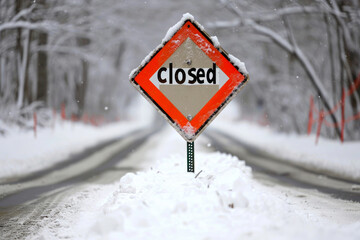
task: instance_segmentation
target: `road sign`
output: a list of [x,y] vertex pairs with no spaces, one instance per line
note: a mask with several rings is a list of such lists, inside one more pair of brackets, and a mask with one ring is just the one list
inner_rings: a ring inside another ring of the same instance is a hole
[[211,37],[206,33],[201,25],[197,23],[190,14],[185,14],[181,20],[174,27],[170,28],[162,43],[151,53],[147,56],[140,66],[130,74],[130,81],[158,110],[182,136],[187,142],[192,143],[196,138],[209,124],[234,96],[247,81],[248,76],[244,65],[237,59],[223,50],[219,44],[216,37]]

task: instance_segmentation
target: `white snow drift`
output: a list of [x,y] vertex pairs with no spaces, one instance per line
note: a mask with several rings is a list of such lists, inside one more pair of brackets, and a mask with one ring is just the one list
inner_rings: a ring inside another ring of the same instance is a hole
[[251,169],[236,157],[219,153],[201,153],[197,154],[197,175],[185,172],[186,166],[185,157],[180,155],[171,155],[158,161],[146,170],[135,173],[128,173],[117,182],[110,185],[96,185],[89,186],[67,200],[54,210],[49,218],[42,220],[41,225],[45,226],[40,232],[35,234],[32,238],[55,239],[61,238],[84,239],[245,239],[360,239],[360,220],[342,208],[356,208],[354,204],[339,200],[329,199],[321,195],[308,195],[296,190],[273,186],[265,186],[255,181],[252,177]]

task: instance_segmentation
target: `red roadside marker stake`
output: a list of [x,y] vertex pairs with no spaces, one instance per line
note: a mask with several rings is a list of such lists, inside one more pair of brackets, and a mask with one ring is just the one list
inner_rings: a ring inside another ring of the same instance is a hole
[[321,129],[322,124],[325,116],[325,112],[324,111],[320,111],[319,114],[319,119],[317,132],[316,139],[316,144],[318,144],[318,141]]
[[64,105],[64,102],[61,106],[61,116],[62,120],[66,120],[65,103]]

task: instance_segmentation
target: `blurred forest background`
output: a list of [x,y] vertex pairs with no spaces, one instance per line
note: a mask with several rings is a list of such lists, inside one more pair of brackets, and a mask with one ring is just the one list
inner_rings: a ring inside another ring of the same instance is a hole
[[[216,35],[225,50],[244,61],[250,74],[250,81],[236,99],[241,109],[241,118],[250,120],[284,131],[304,134],[308,131],[310,108],[314,122],[323,120],[328,124],[320,130],[323,137],[340,138],[343,122],[346,140],[360,140],[360,91],[357,87],[360,71],[360,2],[356,0],[228,0],[169,1],[153,0],[144,1],[108,0],[0,0],[0,119],[6,123],[15,123],[26,127],[34,111],[38,112],[39,124],[46,125],[54,110],[60,113],[62,105],[66,106],[66,115],[81,118],[85,115],[103,117],[109,121],[127,119],[134,104],[140,96],[128,81],[129,72],[138,66],[143,58],[160,43],[168,29],[181,19],[183,13],[190,12],[210,35]],[[312,95],[314,105],[311,109]]]

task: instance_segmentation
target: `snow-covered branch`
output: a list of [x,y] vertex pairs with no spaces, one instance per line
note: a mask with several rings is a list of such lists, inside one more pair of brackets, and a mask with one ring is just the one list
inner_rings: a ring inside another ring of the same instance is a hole
[[[350,33],[349,29],[346,25],[345,21],[337,15],[335,15],[336,19],[341,26],[344,33],[345,43],[349,49],[354,49],[355,47]],[[338,6],[336,2],[337,1],[331,0],[330,1],[332,5],[333,6],[328,5],[324,0],[323,2],[327,9],[335,9],[333,10],[337,13],[340,13],[339,7]]]
[[[291,16],[301,14],[329,14],[334,16],[340,19],[343,18],[347,18],[347,14],[331,8],[327,7],[303,6],[296,6],[292,7],[285,7],[270,11],[248,12],[247,11],[241,12],[241,16],[247,19],[251,19],[256,22],[264,22],[278,20],[285,16]],[[236,26],[240,23],[237,19],[230,21],[217,21],[213,23],[210,23],[209,27],[227,27]],[[236,8],[232,5],[232,11],[239,14],[240,10]]]
[[267,11],[261,12],[263,11],[255,12],[245,12],[244,15],[245,16],[254,20],[254,21],[261,22],[269,21],[278,20],[282,17],[287,16],[291,16],[299,14],[305,14],[303,13],[310,14],[330,14],[340,18],[346,18],[347,16],[346,14],[332,9],[326,8],[322,8],[311,6],[296,6],[292,7],[287,7],[276,9],[276,11]]
[[40,51],[48,53],[62,53],[67,54],[78,57],[78,58],[94,64],[99,62],[98,56],[97,55],[92,53],[85,50],[81,50],[78,46],[70,47],[72,46],[60,46],[56,45],[56,46],[47,45],[45,46],[38,46],[32,50],[34,51],[32,52],[38,52]]
[[250,19],[245,19],[243,22],[244,26],[247,26],[251,28],[257,32],[268,37],[273,40],[276,44],[283,48],[287,51],[291,53],[294,53],[294,47],[285,39],[280,35],[271,29],[269,28],[258,24],[254,21]]
[[21,18],[31,13],[35,8],[35,4],[31,5],[29,8],[23,9],[12,18],[11,18],[10,22],[15,22],[19,20]]
[[[259,23],[257,21],[264,16],[260,14],[256,19],[251,18],[245,13],[238,8],[233,2],[227,2],[225,6],[232,12],[237,16],[237,20],[227,23],[216,23],[212,26],[220,26],[225,27],[234,26],[234,24],[238,24],[238,26],[242,26],[247,27],[251,29],[257,33],[267,37],[273,41],[277,45],[286,51],[291,55],[295,56],[304,69],[308,76],[310,81],[314,87],[325,107],[330,113],[333,105],[332,101],[328,94],[326,89],[323,84],[313,65],[308,58],[304,53],[298,46],[295,41],[294,36],[290,36],[290,41],[286,39],[274,30]],[[301,10],[298,8],[288,8],[283,10],[278,14],[281,16],[287,15],[293,13],[297,13]],[[336,123],[338,122],[336,115],[332,114],[331,117],[333,122]],[[336,10],[331,12],[337,15],[337,17],[341,19],[341,14]],[[337,132],[340,137],[340,131],[337,127]],[[301,11],[305,13],[305,10]]]
[[76,35],[77,36],[87,36],[89,33],[79,28],[75,28],[74,26],[68,25],[60,24],[54,21],[46,20],[47,21],[34,22],[22,21],[10,22],[6,22],[0,25],[0,32],[6,30],[20,28],[32,30],[36,30],[46,32],[56,32],[63,31],[70,32]]
[[310,79],[322,100],[324,104],[329,111],[331,110],[332,102],[328,95],[326,90],[322,83],[313,66],[300,48],[293,44],[271,29],[260,25],[249,19],[245,21],[245,24],[253,29],[257,32],[268,37],[273,40],[276,44],[291,54],[295,55],[299,61],[303,66],[305,70],[309,75]]

